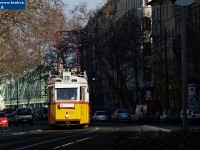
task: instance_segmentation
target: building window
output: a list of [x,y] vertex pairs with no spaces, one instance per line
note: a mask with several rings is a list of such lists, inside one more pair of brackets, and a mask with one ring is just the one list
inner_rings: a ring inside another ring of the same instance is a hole
[[142,30],[145,31],[150,31],[151,29],[151,22],[150,18],[146,17],[145,16],[142,20]]

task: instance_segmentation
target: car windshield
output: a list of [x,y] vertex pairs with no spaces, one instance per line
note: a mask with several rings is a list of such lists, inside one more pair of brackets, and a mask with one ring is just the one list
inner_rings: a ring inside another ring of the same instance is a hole
[[180,110],[173,110],[172,109],[171,114],[180,114]]
[[18,109],[16,114],[19,115],[31,115],[31,109]]
[[129,110],[127,109],[121,109],[117,112],[120,113],[129,113]]
[[100,111],[95,114],[97,115],[107,115],[107,112],[101,111]]
[[0,113],[0,117],[3,118],[1,117],[5,117],[5,113]]
[[193,114],[200,114],[200,109],[197,109],[193,111]]

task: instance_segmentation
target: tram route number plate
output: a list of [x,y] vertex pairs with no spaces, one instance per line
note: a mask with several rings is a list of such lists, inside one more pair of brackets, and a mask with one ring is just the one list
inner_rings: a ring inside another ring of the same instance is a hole
[[60,108],[74,108],[75,107],[74,104],[60,104]]

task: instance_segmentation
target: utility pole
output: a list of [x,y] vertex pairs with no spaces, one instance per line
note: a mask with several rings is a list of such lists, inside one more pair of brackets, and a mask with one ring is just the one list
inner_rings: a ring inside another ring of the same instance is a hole
[[187,78],[188,66],[187,59],[188,61],[187,54],[187,35],[186,31],[187,33],[186,24],[186,7],[182,7],[181,9],[182,19],[182,100],[183,104],[182,102],[183,112],[183,128],[185,129],[187,126],[187,105],[188,95],[187,91],[188,93],[187,86]]
[[186,17],[186,10],[187,6],[188,6],[195,2],[197,0],[171,0],[172,2],[179,6],[181,6],[181,17],[182,37],[182,100],[183,118],[183,128],[186,129],[187,127],[187,110],[188,92],[188,86],[187,79],[188,65],[187,60],[188,62],[187,51],[187,31],[186,24],[187,26]]
[[167,46],[167,36],[166,27],[164,30],[165,41],[164,45],[165,43],[165,66],[166,64],[165,69],[166,77],[165,82],[166,86],[165,84],[166,88],[166,108],[169,109],[169,86],[168,71],[168,61]]

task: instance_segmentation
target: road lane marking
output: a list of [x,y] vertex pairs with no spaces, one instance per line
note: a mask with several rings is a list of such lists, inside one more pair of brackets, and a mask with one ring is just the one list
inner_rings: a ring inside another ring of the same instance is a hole
[[[160,128],[161,127],[151,126],[151,125],[143,125],[143,127],[142,127],[144,131],[149,131],[150,130],[151,131],[151,128],[152,130],[156,130],[156,131],[171,132],[171,130],[168,129],[165,129],[165,128]],[[143,127],[144,127],[144,128]]]
[[101,134],[89,137],[85,138],[72,142],[67,143],[53,148],[53,149],[57,149],[62,148],[66,146],[78,143],[83,141],[88,140],[92,138],[94,138],[102,135],[105,133],[101,133]]
[[94,128],[96,129],[86,132],[82,133],[69,136],[55,139],[50,140],[38,143],[26,146],[14,149],[17,150],[21,150],[29,148],[36,146],[37,146],[48,143],[53,142],[60,140],[69,138],[78,136],[86,134],[97,131],[98,129],[99,131],[99,127]]

